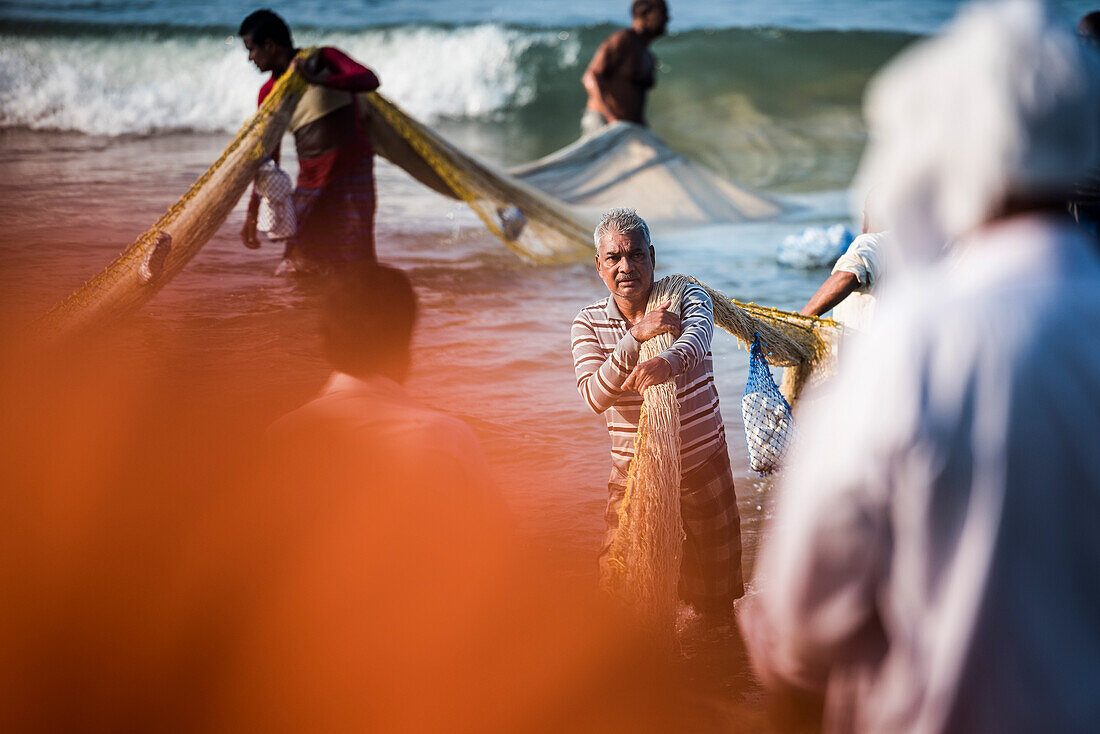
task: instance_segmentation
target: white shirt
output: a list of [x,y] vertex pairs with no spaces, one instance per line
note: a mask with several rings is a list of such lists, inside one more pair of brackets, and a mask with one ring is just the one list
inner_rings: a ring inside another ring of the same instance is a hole
[[806,408],[803,439],[781,490],[775,518],[758,566],[759,594],[742,609],[742,622],[754,663],[767,681],[778,679],[826,692],[826,730],[870,732],[1100,732],[1100,414],[1100,259],[1097,242],[1067,222],[1030,215],[990,226],[958,244],[958,257],[950,266],[942,262],[898,292],[890,292],[871,329],[828,394]]
[[868,327],[874,314],[876,299],[872,292],[878,285],[885,272],[885,262],[881,247],[887,236],[887,232],[861,234],[853,241],[846,252],[836,262],[831,272],[848,272],[856,276],[860,285],[833,309],[833,318],[847,328],[862,331]]

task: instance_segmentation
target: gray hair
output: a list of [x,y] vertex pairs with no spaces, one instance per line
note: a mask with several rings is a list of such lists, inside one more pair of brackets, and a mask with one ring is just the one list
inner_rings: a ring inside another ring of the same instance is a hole
[[604,236],[613,233],[628,235],[636,231],[641,231],[646,247],[651,244],[651,234],[647,225],[634,209],[624,208],[615,208],[604,214],[594,232],[593,239],[597,252]]

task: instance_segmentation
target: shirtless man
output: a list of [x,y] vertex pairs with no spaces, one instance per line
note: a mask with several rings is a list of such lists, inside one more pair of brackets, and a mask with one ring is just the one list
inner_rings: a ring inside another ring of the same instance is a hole
[[655,86],[657,59],[648,48],[651,42],[665,33],[669,19],[668,9],[664,0],[634,0],[632,7],[632,27],[614,33],[602,43],[594,55],[582,78],[588,99],[581,125],[583,134],[589,135],[609,123],[621,120],[646,125],[645,104],[648,90]]

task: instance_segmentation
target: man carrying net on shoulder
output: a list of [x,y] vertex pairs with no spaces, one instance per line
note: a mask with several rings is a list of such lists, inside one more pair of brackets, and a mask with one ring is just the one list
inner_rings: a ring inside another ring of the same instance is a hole
[[[743,594],[739,516],[717,392],[714,384],[710,346],[713,330],[713,308],[710,296],[696,284],[686,286],[678,316],[665,303],[645,314],[654,283],[655,256],[647,224],[631,209],[616,209],[605,214],[594,233],[596,270],[611,294],[580,311],[572,324],[571,341],[579,392],[590,409],[605,416],[612,443],[613,464],[606,515],[608,529],[600,559],[601,572],[607,574],[610,546],[618,527],[618,513],[624,497],[643,401],[645,388],[675,379],[680,414],[681,462],[680,509],[685,533],[678,594],[714,625],[729,621],[733,601]],[[676,337],[672,346],[653,359],[639,363],[641,343],[664,332]]]
[[[373,169],[373,148],[360,120],[355,94],[376,90],[380,84],[376,74],[333,47],[323,47],[307,60],[297,59],[288,25],[271,10],[257,10],[244,19],[238,31],[251,60],[260,71],[272,73],[259,92],[259,104],[263,104],[278,78],[293,66],[309,84],[289,122],[299,162],[299,174],[293,198],[298,230],[287,242],[284,259],[277,273],[281,274],[359,260],[375,261],[374,222],[376,203]],[[257,225],[260,197],[253,191],[240,239],[249,248],[258,248]]]

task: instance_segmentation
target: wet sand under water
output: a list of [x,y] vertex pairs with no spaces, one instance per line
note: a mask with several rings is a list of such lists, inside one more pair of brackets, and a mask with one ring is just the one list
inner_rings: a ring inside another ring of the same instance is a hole
[[[541,268],[524,263],[483,230],[467,209],[425,190],[383,161],[377,167],[379,205],[377,246],[380,259],[410,274],[422,306],[408,388],[418,399],[469,422],[484,446],[497,482],[534,546],[559,558],[562,570],[582,583],[594,582],[610,458],[603,418],[587,413],[576,391],[569,346],[569,326],[577,310],[607,294],[589,263]],[[44,311],[100,269],[165,210],[220,152],[225,136],[187,135],[116,139],[8,130],[0,132],[0,220],[3,224],[0,281],[9,320],[20,324]],[[221,231],[178,277],[122,329],[130,349],[168,354],[169,371],[179,383],[207,391],[214,375],[219,394],[198,396],[274,419],[311,398],[329,373],[318,353],[313,283],[271,277],[282,248],[268,243],[258,252],[244,249],[235,238],[244,214],[239,206]],[[806,199],[797,219],[673,232],[654,231],[659,273],[689,272],[736,298],[797,310],[825,275],[782,270],[774,262],[774,248],[783,236],[809,225],[843,219],[844,197],[828,193]],[[747,370],[747,354],[729,336],[719,332],[712,347],[741,512],[746,579],[750,578],[761,529],[772,509],[772,482],[748,471],[739,406]],[[732,705],[749,732],[763,730],[762,692],[748,670],[738,636],[696,630],[689,622],[681,638],[683,672],[700,693]]]

